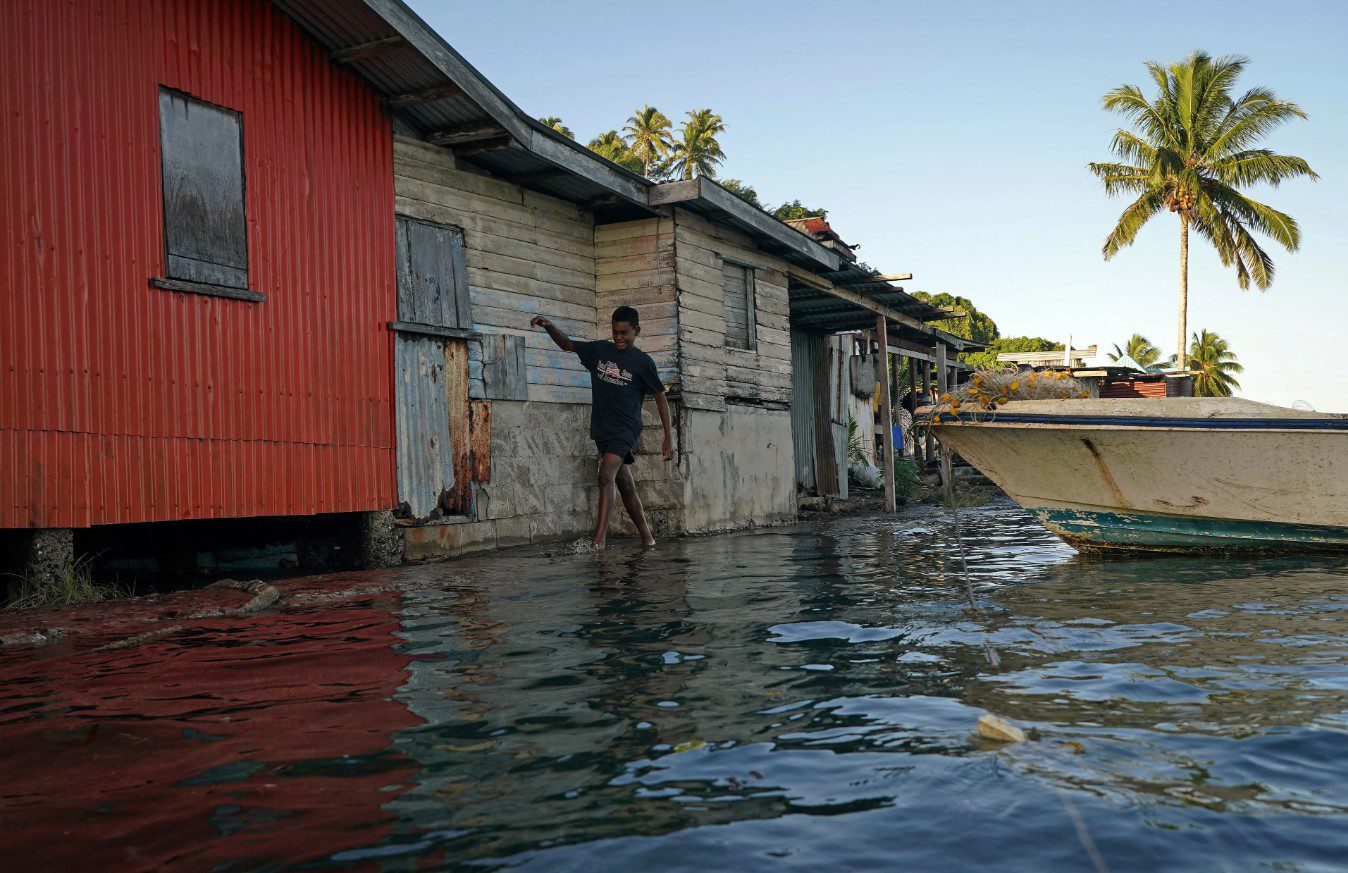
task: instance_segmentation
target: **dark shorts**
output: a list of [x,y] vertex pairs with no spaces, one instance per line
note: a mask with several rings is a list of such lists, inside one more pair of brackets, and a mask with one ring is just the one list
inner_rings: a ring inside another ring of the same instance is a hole
[[601,456],[605,454],[613,454],[622,458],[624,464],[630,465],[635,463],[635,458],[632,452],[633,445],[622,439],[611,439],[603,441],[596,440],[596,445]]

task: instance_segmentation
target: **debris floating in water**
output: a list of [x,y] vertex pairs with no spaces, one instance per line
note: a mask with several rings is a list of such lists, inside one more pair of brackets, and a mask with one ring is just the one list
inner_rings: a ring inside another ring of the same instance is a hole
[[992,714],[985,714],[978,719],[978,737],[999,742],[1023,742],[1027,740],[1027,735],[1023,729],[1004,719]]

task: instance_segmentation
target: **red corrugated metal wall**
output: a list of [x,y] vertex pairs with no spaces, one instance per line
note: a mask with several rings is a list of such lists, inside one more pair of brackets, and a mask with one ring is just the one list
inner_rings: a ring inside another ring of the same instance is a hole
[[[265,0],[31,0],[0,3],[0,217],[5,229],[0,292],[0,527],[71,526],[170,519],[305,514],[389,507],[395,502],[391,343],[385,324],[396,317],[391,129],[374,92],[329,62],[322,48]],[[147,280],[164,275],[157,91],[162,84],[243,113],[250,284],[269,298],[256,303],[157,290]]]

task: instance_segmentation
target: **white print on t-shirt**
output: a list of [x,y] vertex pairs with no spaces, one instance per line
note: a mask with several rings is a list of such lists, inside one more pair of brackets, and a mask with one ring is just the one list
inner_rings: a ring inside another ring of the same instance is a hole
[[631,384],[633,377],[631,373],[621,369],[616,363],[600,360],[596,367],[596,374],[601,380],[620,387],[627,387]]

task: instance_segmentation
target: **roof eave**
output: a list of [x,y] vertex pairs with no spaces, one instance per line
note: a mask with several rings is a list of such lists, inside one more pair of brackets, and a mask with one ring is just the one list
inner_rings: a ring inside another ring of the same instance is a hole
[[702,177],[694,179],[655,184],[649,189],[647,202],[652,208],[662,206],[686,206],[710,212],[712,220],[727,218],[760,243],[766,243],[777,249],[775,253],[796,264],[820,272],[835,272],[842,263],[838,253],[760,209],[750,204],[713,181]]

